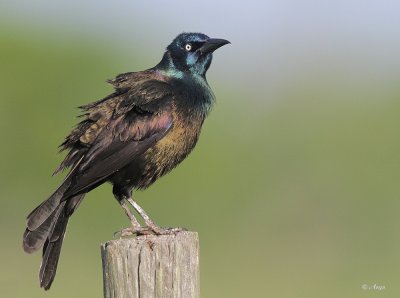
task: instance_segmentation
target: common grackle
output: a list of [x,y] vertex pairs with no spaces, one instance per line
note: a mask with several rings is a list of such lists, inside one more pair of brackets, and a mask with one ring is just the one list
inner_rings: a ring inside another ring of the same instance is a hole
[[[156,225],[135,201],[132,195],[133,189],[145,189],[180,163],[193,149],[198,139],[204,119],[208,114],[214,102],[214,96],[206,80],[206,73],[211,63],[213,51],[230,42],[223,39],[214,39],[199,33],[182,33],[175,38],[167,48],[160,63],[146,71],[124,73],[108,81],[115,89],[114,93],[98,101],[80,107],[84,118],[66,138],[60,146],[62,150],[70,150],[54,173],[70,168],[69,174],[55,192],[28,215],[23,240],[23,247],[26,252],[31,253],[43,247],[43,256],[39,276],[41,288],[49,289],[54,279],[63,240],[69,218],[78,207],[87,192],[106,182],[112,183],[114,195],[131,221],[132,227],[123,231],[139,234],[152,233],[159,234],[174,233],[178,229],[163,229]],[[130,210],[127,203],[131,204],[144,220],[146,226],[142,227]]]

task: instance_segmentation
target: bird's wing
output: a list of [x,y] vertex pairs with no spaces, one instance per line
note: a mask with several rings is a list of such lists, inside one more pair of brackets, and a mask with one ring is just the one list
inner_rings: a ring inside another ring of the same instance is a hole
[[86,117],[64,141],[61,148],[71,150],[57,171],[67,167],[72,167],[69,177],[74,181],[68,191],[70,196],[103,182],[111,175],[129,163],[139,154],[145,151],[165,135],[172,125],[172,117],[171,102],[174,95],[168,83],[158,80],[150,75],[144,77],[142,72],[137,78],[131,75],[124,83],[124,90],[116,86],[116,92],[109,96],[97,102],[81,107],[84,111]]
[[150,71],[128,73],[119,75],[115,79],[107,81],[113,85],[115,89],[114,93],[100,100],[80,107],[83,111],[82,120],[65,139],[63,143],[60,145],[61,151],[67,150],[69,151],[62,163],[58,166],[53,175],[57,174],[67,168],[75,168],[95,142],[102,131],[114,117],[128,112],[134,108],[137,110],[144,109],[153,110],[157,108],[157,102],[163,104],[163,98],[168,98],[173,96],[169,84],[154,71]]
[[74,174],[74,179],[68,192],[68,196],[74,195],[86,190],[103,182],[110,176],[134,160],[139,155],[155,144],[159,140],[168,132],[172,125],[172,114],[170,110],[144,116],[136,116],[132,123],[125,114],[110,122],[110,127],[104,129],[98,137],[95,143],[85,155]]

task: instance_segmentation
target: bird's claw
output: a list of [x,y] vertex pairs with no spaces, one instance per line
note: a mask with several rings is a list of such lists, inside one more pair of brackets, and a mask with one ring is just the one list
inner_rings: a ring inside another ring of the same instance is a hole
[[121,230],[114,233],[114,238],[118,238],[131,236],[135,235],[139,236],[144,235],[168,235],[175,234],[182,231],[187,231],[187,229],[185,228],[162,228],[155,225],[144,227],[138,227],[140,228],[133,227],[125,228]]
[[155,233],[153,234],[160,235],[168,235],[175,234],[182,231],[187,231],[187,229],[183,228],[170,228],[172,227],[167,228],[155,227],[150,227],[150,229]]
[[149,228],[145,227],[141,227],[137,228],[133,227],[128,227],[130,228],[125,228],[121,230],[114,233],[114,238],[128,237],[129,236],[138,235],[136,236],[143,235],[154,234]]

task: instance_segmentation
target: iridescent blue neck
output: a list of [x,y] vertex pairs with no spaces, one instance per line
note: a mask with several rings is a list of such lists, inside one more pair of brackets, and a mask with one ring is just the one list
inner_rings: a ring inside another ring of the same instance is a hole
[[184,71],[175,65],[173,60],[168,51],[166,51],[161,61],[154,69],[158,71],[162,75],[167,77],[173,79],[174,84],[177,84],[181,87],[185,86],[186,87],[180,90],[184,90],[187,89],[187,98],[189,101],[193,101],[193,104],[201,108],[202,113],[208,114],[212,107],[215,100],[214,94],[208,84],[205,75],[202,70],[198,72],[188,68]]
[[162,73],[162,74],[167,76],[167,77],[179,79],[183,78],[184,74],[183,71],[179,70],[174,64],[173,60],[168,51],[166,51],[163,56],[162,60],[160,62],[155,68],[156,69]]
[[212,54],[207,55],[207,56],[200,59],[192,55],[188,55],[185,59],[174,59],[171,55],[171,53],[167,50],[164,54],[162,59],[155,69],[165,72],[168,76],[178,78],[182,78],[184,74],[189,74],[195,76],[201,76],[205,78],[205,75],[211,63],[212,58]]

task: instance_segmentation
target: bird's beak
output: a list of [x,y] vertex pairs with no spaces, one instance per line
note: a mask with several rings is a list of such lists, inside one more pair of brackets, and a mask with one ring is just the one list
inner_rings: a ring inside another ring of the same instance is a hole
[[208,53],[212,52],[221,47],[225,45],[230,43],[229,41],[224,39],[220,39],[210,38],[199,48],[200,52],[204,54],[204,53]]

